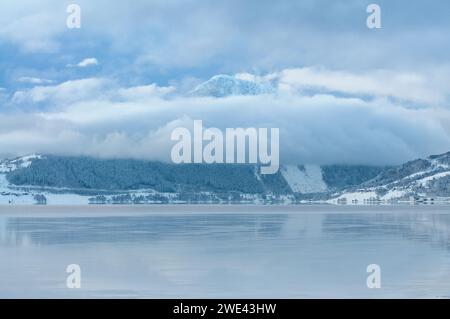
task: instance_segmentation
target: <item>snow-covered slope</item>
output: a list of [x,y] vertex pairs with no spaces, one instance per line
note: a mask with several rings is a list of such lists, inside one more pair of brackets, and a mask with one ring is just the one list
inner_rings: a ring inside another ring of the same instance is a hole
[[425,159],[420,159],[408,162],[400,167],[389,169],[384,172],[371,181],[364,183],[357,188],[349,189],[337,195],[333,200],[337,200],[357,203],[379,201],[383,202],[402,201],[448,201],[450,198],[450,152],[444,154],[432,156]]
[[40,160],[45,158],[44,156],[37,154],[33,154],[12,159],[8,159],[0,161],[0,205],[31,205],[39,203],[44,204],[57,204],[68,205],[89,204],[88,197],[75,194],[65,193],[56,193],[49,190],[36,189],[35,187],[18,187],[9,183],[6,177],[6,174],[17,170],[29,168],[35,160]]
[[233,76],[227,75],[216,75],[207,81],[199,85],[192,91],[189,93],[193,96],[199,96],[222,97],[230,96],[235,95],[252,95],[269,94],[274,92],[274,88],[270,84],[266,83],[260,83],[252,81],[240,79]]
[[33,160],[40,159],[42,158],[42,156],[37,154],[34,154],[30,155],[16,158],[11,160],[4,160],[0,161],[0,173],[5,173],[10,172],[16,170],[20,168],[25,168],[30,166]]
[[308,194],[315,193],[321,193],[327,191],[327,186],[323,180],[322,175],[322,171],[320,166],[314,165],[305,165],[301,167],[294,165],[286,165],[281,168],[281,173],[288,184],[294,193]]

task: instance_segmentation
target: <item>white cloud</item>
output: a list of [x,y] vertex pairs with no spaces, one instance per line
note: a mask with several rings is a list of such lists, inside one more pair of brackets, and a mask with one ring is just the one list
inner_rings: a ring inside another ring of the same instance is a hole
[[140,158],[158,160],[169,160],[171,146],[170,133],[173,128],[179,126],[191,127],[193,120],[202,119],[205,127],[216,127],[223,129],[230,127],[280,127],[281,162],[330,164],[335,163],[396,164],[418,157],[450,150],[450,111],[442,108],[424,109],[412,109],[380,99],[368,102],[355,98],[340,98],[329,95],[303,96],[294,95],[264,96],[246,96],[222,98],[196,98],[174,97],[167,99],[156,94],[145,99],[124,100],[125,94],[118,101],[116,96],[105,94],[103,99],[93,95],[85,100],[79,100],[64,107],[50,112],[0,116],[0,148],[19,155],[33,152],[110,157]]
[[52,80],[44,79],[33,77],[21,77],[17,79],[18,82],[31,84],[40,85],[47,84],[51,84],[55,82]]
[[[288,69],[281,72],[279,76],[279,85],[280,89],[289,91],[293,90],[304,91],[313,90],[317,91],[339,93],[344,94],[377,97],[387,97],[422,104],[442,104],[448,101],[448,97],[450,94],[450,89],[442,85],[442,78],[438,77],[436,73],[426,74],[427,73],[399,72],[381,70],[369,71],[365,73],[353,73],[346,71],[335,71],[318,68],[298,68],[296,69]],[[450,80],[450,77],[447,77],[447,84]]]
[[95,98],[101,98],[101,94],[110,84],[109,80],[98,78],[89,78],[87,79],[76,80],[64,82],[60,84],[52,86],[37,86],[27,90],[23,90],[15,92],[12,98],[12,102],[15,104],[24,105],[31,105],[44,102],[50,105],[55,104],[66,105],[77,101]]
[[[220,99],[175,97],[171,87],[160,87],[154,84],[122,88],[112,80],[96,78],[69,81],[56,85],[30,80],[36,87],[15,92],[10,102],[20,114],[0,114],[0,150],[14,153],[47,152],[151,158],[165,157],[169,141],[164,136],[174,123],[189,123],[193,119],[203,119],[206,126],[231,127],[242,126],[281,127],[282,161],[321,162],[398,163],[411,158],[449,150],[450,119],[448,107],[450,70],[447,10],[435,10],[437,5],[448,8],[448,3],[441,1],[434,5],[427,3],[418,6],[398,5],[401,10],[390,10],[390,14],[401,22],[391,26],[388,33],[368,33],[357,12],[365,14],[365,8],[359,1],[331,4],[325,1],[289,1],[279,6],[269,1],[243,1],[233,0],[220,3],[204,1],[137,1],[132,5],[119,2],[113,6],[106,0],[91,1],[80,0],[84,19],[95,23],[84,23],[81,30],[68,30],[65,25],[66,5],[58,0],[22,0],[20,5],[11,0],[2,0],[0,20],[0,41],[7,46],[7,52],[15,52],[10,42],[26,52],[62,53],[49,56],[49,61],[64,64],[75,56],[97,49],[110,51],[102,60],[102,65],[122,68],[125,76],[139,69],[139,75],[147,75],[154,71],[167,79],[175,73],[163,73],[168,69],[176,70],[175,77],[182,78],[186,67],[197,72],[194,76],[218,69],[222,72],[250,69],[270,70],[301,65],[321,65],[332,68],[299,68],[261,76],[244,73],[236,74],[239,78],[279,83],[279,89],[295,93],[270,97],[235,97]],[[97,58],[90,57],[71,66],[82,68],[98,64]],[[6,90],[0,90],[0,103],[10,97]],[[7,62],[20,66],[24,56]],[[424,108],[410,109],[408,103],[420,104]],[[306,92],[312,96],[300,96],[298,92]],[[389,67],[404,71],[380,69]],[[186,80],[188,86],[197,80]],[[371,96],[365,102],[361,96]]]
[[[163,87],[153,84],[130,87],[122,87],[112,80],[93,78],[69,81],[57,85],[39,86],[13,94],[12,103],[18,109],[26,109],[28,113],[0,115],[0,149],[23,155],[30,152],[169,160],[171,144],[170,132],[174,125],[191,125],[193,120],[203,120],[205,127],[275,127],[280,128],[281,162],[329,164],[333,163],[396,164],[415,158],[450,150],[450,109],[439,106],[412,108],[403,100],[419,102],[416,92],[434,92],[443,99],[447,91],[442,87],[433,88],[423,75],[408,76],[390,71],[377,72],[360,75],[352,73],[312,69],[291,69],[267,75],[255,76],[240,73],[241,78],[258,81],[272,81],[280,86],[280,93],[268,96],[238,96],[223,98],[213,98],[185,97],[177,95],[174,87]],[[306,95],[297,93],[312,88],[315,93]],[[373,99],[360,99],[359,95],[373,95]],[[414,91],[410,93],[405,89],[407,82]],[[287,87],[291,94],[283,94]],[[335,92],[325,94],[321,91]],[[36,107],[30,111],[30,106]]]
[[[33,53],[37,52],[50,53],[55,52],[60,49],[60,45],[56,38],[57,35],[64,31],[64,25],[59,22],[60,20],[54,10],[57,6],[52,8],[50,7],[45,9],[41,8],[35,8],[35,4],[30,3],[26,0],[20,6],[16,6],[6,4],[4,8],[2,2],[2,27],[0,30],[0,38],[6,39],[18,45],[24,52]],[[22,8],[19,11],[18,7]]]
[[86,58],[77,64],[77,66],[82,68],[90,66],[97,65],[99,64],[98,60],[95,58]]
[[[334,3],[325,0],[307,1],[286,1],[279,5],[270,1],[250,0],[246,1],[230,0],[219,3],[204,0],[188,1],[144,0],[134,1],[132,6],[125,2],[111,6],[109,0],[76,0],[82,9],[82,28],[78,30],[68,30],[65,23],[67,2],[56,0],[21,0],[19,6],[16,0],[1,0],[0,39],[10,41],[26,51],[35,52],[47,52],[64,51],[65,55],[78,55],[86,49],[111,50],[110,56],[125,56],[126,64],[135,66],[136,60],[157,70],[184,67],[211,67],[217,72],[232,72],[249,67],[266,71],[275,68],[303,65],[323,65],[341,68],[363,70],[369,67],[403,67],[410,69],[426,64],[450,63],[448,52],[450,42],[448,35],[449,22],[446,14],[449,8],[448,1],[440,0],[410,6],[406,0],[399,0],[396,4],[382,0],[390,18],[398,22],[389,25],[389,32],[368,33],[364,22],[366,5],[357,0]],[[101,63],[107,65],[107,59]]]
[[132,101],[145,100],[149,98],[157,96],[161,97],[174,92],[176,88],[171,86],[169,87],[160,87],[155,84],[151,84],[149,85],[145,85],[127,88],[120,88],[117,92],[120,97],[127,101]]
[[95,58],[86,58],[76,64],[67,64],[66,67],[71,68],[75,67],[84,68],[91,66],[98,65],[99,63],[97,59]]
[[[169,95],[175,91],[175,87],[161,87],[155,84],[144,85],[131,87],[120,87],[114,81],[102,78],[87,78],[83,79],[67,81],[56,85],[49,85],[45,86],[39,85],[30,89],[20,90],[14,93],[11,100],[12,104],[18,108],[33,109],[37,110],[41,107],[53,109],[61,109],[73,106],[75,103],[82,102],[87,105],[103,100],[119,102],[132,102],[139,101],[143,102],[159,97],[164,97]],[[104,113],[109,113],[106,109]]]
[[271,73],[266,75],[257,75],[249,73],[238,73],[234,75],[234,77],[241,80],[250,81],[258,83],[268,83],[277,79],[279,74],[275,73]]

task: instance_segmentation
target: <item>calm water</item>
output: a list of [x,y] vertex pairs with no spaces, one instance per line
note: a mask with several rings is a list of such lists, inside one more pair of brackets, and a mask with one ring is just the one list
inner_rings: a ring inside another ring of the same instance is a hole
[[[450,298],[450,211],[444,208],[388,208],[367,210],[305,207],[283,211],[248,211],[243,207],[234,212],[226,211],[184,213],[170,210],[130,212],[125,208],[110,214],[107,210],[91,215],[84,209],[79,215],[76,208],[69,212],[30,212],[24,207],[20,213],[8,211],[0,212],[0,297],[77,297],[146,297],[157,298],[198,297],[202,298],[243,297],[305,298],[314,297],[375,297]],[[66,266],[77,263],[81,268],[81,289],[67,289],[66,284]],[[381,289],[368,289],[366,285],[366,267],[370,264],[381,265]]]

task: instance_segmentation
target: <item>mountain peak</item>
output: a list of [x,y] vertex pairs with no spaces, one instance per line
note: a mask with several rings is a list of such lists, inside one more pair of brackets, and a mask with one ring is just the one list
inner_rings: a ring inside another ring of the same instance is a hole
[[268,83],[246,80],[237,78],[237,77],[224,74],[214,75],[213,77],[197,86],[190,94],[194,96],[201,96],[222,97],[240,95],[251,95],[270,94],[275,92],[274,88]]

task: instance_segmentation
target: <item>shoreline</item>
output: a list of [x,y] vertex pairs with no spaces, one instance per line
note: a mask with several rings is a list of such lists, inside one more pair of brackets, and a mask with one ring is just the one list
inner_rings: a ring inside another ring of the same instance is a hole
[[0,217],[7,217],[48,216],[55,217],[59,216],[90,217],[113,216],[148,215],[162,215],[169,214],[173,215],[218,214],[317,214],[323,213],[328,214],[350,214],[373,213],[379,214],[386,213],[417,213],[450,214],[450,205],[444,205],[341,205],[319,204],[285,205],[214,205],[202,204],[190,205],[180,204],[178,205],[47,205],[10,205],[0,205]]

